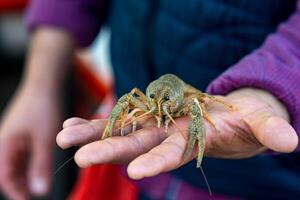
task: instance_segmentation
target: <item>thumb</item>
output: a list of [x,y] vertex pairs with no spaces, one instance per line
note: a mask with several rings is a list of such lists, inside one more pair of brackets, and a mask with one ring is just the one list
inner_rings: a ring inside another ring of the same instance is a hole
[[29,188],[32,194],[36,196],[46,196],[50,189],[52,167],[53,149],[51,143],[50,145],[48,141],[38,136],[34,139],[33,144],[32,158],[30,163],[29,166]]
[[291,152],[295,150],[298,144],[298,137],[296,132],[293,128],[287,121],[282,118],[273,115],[269,113],[260,112],[255,114],[249,118],[245,120],[249,126],[255,136],[261,144],[274,151],[278,152],[287,153]]

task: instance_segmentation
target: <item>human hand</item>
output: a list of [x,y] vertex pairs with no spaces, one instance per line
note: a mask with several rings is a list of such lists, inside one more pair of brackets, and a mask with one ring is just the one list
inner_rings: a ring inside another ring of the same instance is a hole
[[[139,129],[135,132],[125,137],[119,136],[111,137],[99,142],[104,127],[107,121],[105,120],[94,120],[90,121],[78,118],[72,118],[64,122],[64,129],[57,135],[57,144],[64,149],[74,145],[85,145],[79,149],[75,155],[75,161],[81,167],[87,167],[95,164],[106,163],[129,163],[127,170],[129,176],[134,179],[139,179],[152,176],[178,168],[194,158],[197,151],[196,146],[194,154],[190,156],[187,160],[183,160],[183,157],[187,142],[174,125],[170,125],[167,135],[162,128],[156,128],[156,120],[143,120],[139,122]],[[206,122],[206,138],[205,155],[220,158],[244,158],[253,156],[264,151],[268,148],[277,152],[287,153],[293,151],[296,147],[298,143],[298,137],[295,131],[289,123],[289,117],[287,112],[283,105],[275,98],[270,94],[262,90],[246,88],[231,93],[223,98],[227,102],[235,107],[238,111],[228,111],[224,106],[217,103],[213,103],[206,108],[221,133],[216,132],[212,125]],[[186,135],[187,134],[189,117],[182,117],[175,120]],[[131,132],[128,127],[126,133]]]
[[32,196],[41,196],[45,195],[49,192],[52,174],[52,156],[55,145],[55,136],[60,126],[62,119],[58,98],[53,95],[41,90],[37,90],[27,87],[23,87],[16,95],[4,115],[0,124],[0,188],[9,199],[18,200],[23,200],[28,199]]

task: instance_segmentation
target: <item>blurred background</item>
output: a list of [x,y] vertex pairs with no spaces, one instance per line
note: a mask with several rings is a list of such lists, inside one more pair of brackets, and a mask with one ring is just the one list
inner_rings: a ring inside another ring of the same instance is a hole
[[[112,106],[114,101],[113,92],[113,80],[110,59],[108,55],[108,51],[110,32],[106,27],[102,27],[101,32],[92,45],[88,48],[79,50],[75,53],[72,65],[72,73],[70,73],[68,80],[64,89],[65,119],[74,116],[87,118],[103,116],[103,113],[108,113]],[[20,81],[23,70],[27,50],[30,38],[25,26],[23,18],[25,14],[26,7],[28,0],[0,0],[0,63],[1,67],[0,78],[0,116],[2,115],[6,107],[13,95]],[[53,171],[54,181],[52,191],[49,196],[43,199],[66,199],[74,185],[78,174],[78,168],[72,160],[55,175]],[[73,156],[76,148],[62,151],[57,147],[55,151],[55,157],[54,170],[60,167],[62,164]],[[6,198],[2,195],[0,190],[0,200],[6,200]],[[105,102],[102,107],[99,106],[101,102]]]
[[[23,22],[23,16],[27,1],[25,0],[0,0],[0,63],[1,67],[0,78],[0,113],[2,114],[5,108],[16,89],[20,80],[25,60],[25,56],[29,38]],[[54,186],[50,195],[46,199],[65,199],[71,188],[76,178],[77,167],[75,166],[74,162],[71,162],[56,175]],[[66,117],[71,116],[73,112],[74,105],[71,100],[72,98],[72,90],[70,86],[75,78],[71,75],[65,90],[67,94],[65,99],[66,105],[65,113]],[[62,151],[57,148],[56,153],[55,151],[56,157],[55,169],[66,160],[71,157],[72,157],[74,150]],[[6,199],[0,192],[0,200]]]
[[10,0],[6,2],[5,0],[1,0],[0,3],[0,51],[1,73],[0,85],[1,95],[0,106],[1,112],[11,96],[19,81],[23,66],[28,37],[26,33],[25,28],[22,22],[22,6],[25,6],[25,0],[22,5],[20,1],[16,1],[16,3],[10,3],[15,0]]

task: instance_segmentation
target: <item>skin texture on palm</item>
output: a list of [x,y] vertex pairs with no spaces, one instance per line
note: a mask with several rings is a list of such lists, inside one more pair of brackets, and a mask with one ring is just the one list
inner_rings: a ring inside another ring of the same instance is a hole
[[[193,159],[198,151],[196,146],[194,152],[187,160],[183,160],[183,156],[187,142],[175,126],[170,125],[168,133],[165,133],[164,128],[157,128],[155,119],[150,119],[139,121],[137,131],[129,134],[130,128],[125,129],[126,137],[118,136],[108,138],[100,141],[102,131],[107,121],[105,120],[94,120],[90,121],[78,118],[72,118],[64,122],[64,127],[57,137],[57,142],[60,147],[67,148],[76,145],[83,145],[75,155],[75,161],[81,167],[87,167],[94,164],[105,163],[129,163],[127,170],[129,176],[134,179],[139,179],[152,176],[178,168]],[[275,98],[270,94],[264,91],[256,89],[244,88],[231,93],[223,98],[230,104],[235,106],[238,110],[234,112],[229,111],[217,103],[213,103],[206,108],[220,131],[218,134],[209,122],[205,122],[207,132],[206,136],[205,155],[213,157],[234,159],[250,157],[269,149],[278,152],[286,153],[291,152],[297,147],[298,141],[298,137],[294,129],[289,123],[289,116],[284,106]],[[189,117],[182,117],[175,120],[183,132],[187,135]]]

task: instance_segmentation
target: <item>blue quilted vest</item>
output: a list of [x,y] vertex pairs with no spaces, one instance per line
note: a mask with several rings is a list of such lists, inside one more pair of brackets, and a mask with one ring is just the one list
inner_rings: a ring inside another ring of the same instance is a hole
[[[176,74],[184,80],[200,89],[204,90],[211,81],[230,66],[259,46],[270,32],[274,32],[279,23],[285,20],[295,9],[295,1],[279,0],[152,0],[115,0],[111,2],[109,22],[112,31],[111,40],[111,57],[116,79],[116,89],[119,96],[130,91],[134,86],[144,90],[149,83],[163,74],[170,73]],[[280,199],[290,197],[300,197],[300,158],[298,154],[272,156],[260,155],[249,159],[235,160],[228,160],[205,158],[203,164],[204,169],[214,192],[246,198],[263,198]],[[196,164],[192,162],[171,173],[197,187],[206,188],[203,178],[199,170],[195,168]]]

